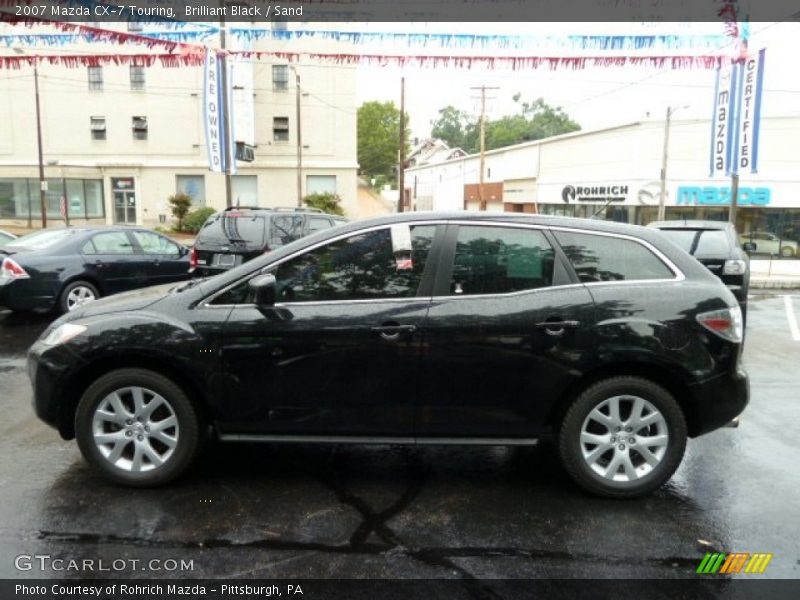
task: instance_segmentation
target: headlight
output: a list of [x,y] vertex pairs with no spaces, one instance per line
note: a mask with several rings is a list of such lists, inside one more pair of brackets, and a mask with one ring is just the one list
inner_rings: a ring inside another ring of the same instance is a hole
[[87,330],[86,326],[69,323],[65,323],[55,328],[41,340],[43,344],[53,346],[65,343],[70,340],[79,335]]
[[725,275],[741,275],[746,273],[747,269],[747,265],[746,261],[742,260],[726,260],[724,264],[723,273]]

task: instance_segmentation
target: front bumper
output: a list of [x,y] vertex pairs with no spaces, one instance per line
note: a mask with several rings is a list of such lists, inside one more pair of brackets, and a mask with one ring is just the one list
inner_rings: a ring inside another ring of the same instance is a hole
[[726,426],[743,412],[749,401],[749,379],[746,371],[740,367],[733,373],[727,373],[691,386],[695,400],[694,413],[690,433],[692,438]]
[[28,373],[33,389],[33,407],[36,414],[42,421],[57,429],[65,439],[72,437],[71,415],[74,411],[74,406],[67,394],[67,374],[72,371],[76,358],[64,345],[54,346],[48,346],[37,341],[29,350],[27,356],[27,363]]

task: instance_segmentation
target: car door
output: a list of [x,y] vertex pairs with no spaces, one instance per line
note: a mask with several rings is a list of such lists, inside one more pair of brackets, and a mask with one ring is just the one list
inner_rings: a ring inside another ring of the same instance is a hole
[[409,438],[413,435],[412,406],[417,387],[420,349],[430,300],[431,263],[428,259],[436,230],[432,224],[409,227],[410,251],[395,253],[391,228],[381,227],[347,234],[287,258],[268,269],[277,279],[277,301],[272,309],[254,306],[245,280],[214,299],[210,307],[234,305],[225,328],[221,352],[222,366],[228,378],[228,401],[219,407],[221,431],[328,436],[396,436]]
[[141,256],[136,253],[134,243],[128,232],[119,230],[97,232],[81,246],[85,272],[101,284],[103,294],[112,294],[133,289],[147,285],[148,275],[145,264]]
[[556,392],[574,377],[573,369],[590,347],[594,305],[590,294],[577,280],[546,230],[534,227],[473,222],[449,226],[427,323],[421,377],[424,384],[416,404],[415,429],[419,440],[429,437],[516,438],[535,435],[542,429]]
[[149,231],[135,230],[131,232],[136,241],[146,263],[146,268],[148,275],[148,284],[153,285],[184,280],[188,278],[189,263],[186,252],[181,250],[178,244],[161,235]]
[[309,235],[334,227],[334,223],[331,218],[323,215],[310,215],[307,219],[306,234]]

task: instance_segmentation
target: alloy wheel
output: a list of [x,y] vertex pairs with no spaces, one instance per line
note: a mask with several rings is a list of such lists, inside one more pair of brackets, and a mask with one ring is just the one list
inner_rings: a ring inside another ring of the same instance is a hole
[[653,404],[640,397],[632,395],[617,395],[602,401],[591,410],[583,422],[580,434],[581,453],[587,466],[598,475],[610,481],[629,482],[638,480],[652,472],[664,460],[669,442],[669,433],[665,418]]
[[68,312],[77,308],[97,299],[94,291],[88,287],[82,286],[77,286],[71,289],[67,295],[66,303]]

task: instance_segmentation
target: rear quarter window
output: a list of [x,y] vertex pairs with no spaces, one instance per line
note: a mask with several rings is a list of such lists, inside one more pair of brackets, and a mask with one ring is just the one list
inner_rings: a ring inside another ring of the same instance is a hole
[[569,259],[581,282],[593,282],[639,280],[673,279],[676,274],[658,257],[641,243],[628,239],[602,235],[577,233],[553,230],[553,234]]

